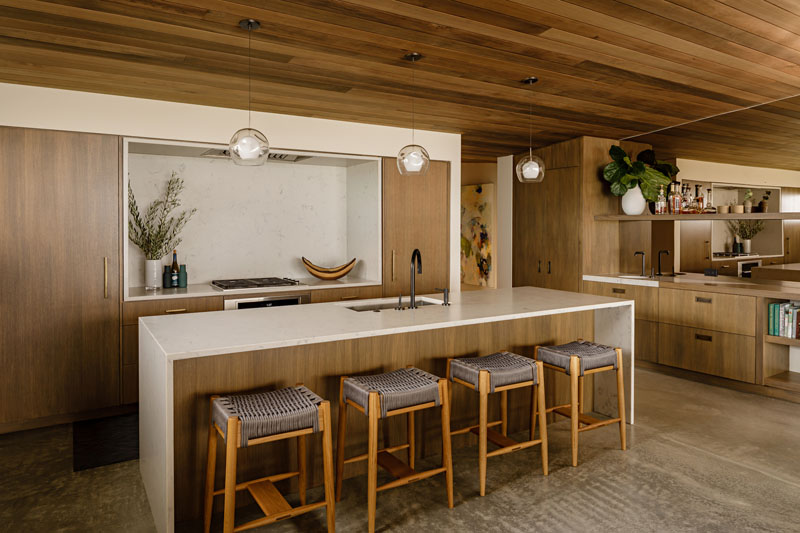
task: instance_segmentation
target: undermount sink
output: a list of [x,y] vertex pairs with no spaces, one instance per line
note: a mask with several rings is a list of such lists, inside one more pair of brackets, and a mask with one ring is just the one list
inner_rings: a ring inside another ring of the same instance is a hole
[[[386,301],[346,305],[344,307],[357,312],[368,312],[366,311],[378,312],[386,310],[405,310],[409,309],[410,304],[410,300],[403,300],[401,305],[398,309],[398,301]],[[415,305],[418,307],[430,306],[435,305],[439,305],[443,302],[435,300],[419,297],[415,301]]]

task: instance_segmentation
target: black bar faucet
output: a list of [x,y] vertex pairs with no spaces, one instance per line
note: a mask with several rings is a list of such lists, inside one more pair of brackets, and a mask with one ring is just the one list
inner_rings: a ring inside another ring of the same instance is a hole
[[422,274],[422,265],[421,254],[418,248],[413,250],[411,259],[410,280],[410,309],[416,309],[415,296],[415,260],[416,262],[416,273]]
[[663,276],[662,269],[662,255],[665,254],[669,256],[671,251],[667,250],[660,250],[658,253],[658,271],[657,276]]
[[642,257],[642,268],[641,277],[646,277],[646,271],[645,273],[646,268],[645,261],[646,253],[643,251],[636,251],[634,255],[636,256],[641,255]]

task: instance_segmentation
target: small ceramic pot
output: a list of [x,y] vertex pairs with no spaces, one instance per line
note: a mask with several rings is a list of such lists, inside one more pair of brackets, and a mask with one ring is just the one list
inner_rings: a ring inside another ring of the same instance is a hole
[[717,212],[720,214],[728,214],[730,211],[730,206],[726,205],[719,205],[721,206],[717,206]]
[[760,209],[762,213],[767,213],[768,211],[768,202],[766,201],[761,201],[759,204]]
[[740,214],[744,213],[744,206],[742,205],[734,205],[736,206],[731,206],[731,212],[736,214]]
[[752,243],[751,239],[743,239],[741,245],[742,243],[742,249],[743,253],[750,254],[752,249]]
[[752,201],[748,200],[749,201],[745,201],[743,205],[744,213],[751,213],[752,211]]

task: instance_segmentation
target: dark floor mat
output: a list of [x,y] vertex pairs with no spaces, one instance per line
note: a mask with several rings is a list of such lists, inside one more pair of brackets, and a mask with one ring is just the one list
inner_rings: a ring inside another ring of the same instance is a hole
[[138,412],[124,415],[73,423],[73,471],[79,471],[131,460],[137,459],[139,454],[138,443]]

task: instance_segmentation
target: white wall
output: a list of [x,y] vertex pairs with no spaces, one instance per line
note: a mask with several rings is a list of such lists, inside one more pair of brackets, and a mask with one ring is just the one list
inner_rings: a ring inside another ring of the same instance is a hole
[[[232,134],[247,123],[247,111],[196,105],[10,84],[0,84],[0,125],[22,127],[111,134],[128,136],[227,144]],[[408,129],[258,112],[252,112],[252,125],[266,134],[274,148],[395,157],[399,149],[410,142],[411,133]],[[460,223],[461,139],[459,134],[424,131],[416,131],[416,142],[426,147],[432,159],[450,162],[451,181],[450,202],[450,268],[451,292],[460,291]]]
[[[342,264],[351,258],[351,249],[359,260],[358,270],[365,279],[379,280],[380,238],[373,227],[380,213],[379,173],[377,161],[359,165],[363,170],[351,178],[346,167],[268,161],[264,166],[240,167],[226,159],[130,154],[128,161],[129,178],[141,212],[155,199],[161,197],[173,170],[185,181],[181,209],[197,208],[197,212],[184,229],[178,251],[179,262],[187,264],[191,283],[207,283],[214,279],[274,276],[298,278],[310,277],[299,259],[304,255],[317,264],[328,266]],[[137,246],[128,242],[128,282],[131,287],[144,286],[143,255]],[[361,220],[373,226],[365,232],[350,220]],[[351,226],[356,226],[353,236],[348,231]],[[165,265],[171,261],[171,255],[164,258]]]
[[513,240],[512,236],[513,220],[513,182],[514,178],[513,155],[497,158],[497,212],[496,216],[497,224],[497,238],[496,236],[498,265],[497,276],[497,288],[508,288],[512,287]]

